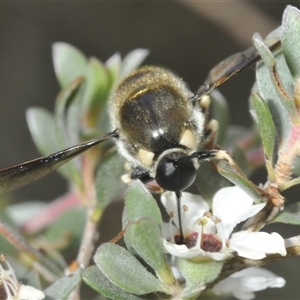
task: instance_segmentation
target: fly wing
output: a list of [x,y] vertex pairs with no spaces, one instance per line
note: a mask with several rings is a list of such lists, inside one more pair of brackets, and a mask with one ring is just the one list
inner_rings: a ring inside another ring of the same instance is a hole
[[[199,99],[203,96],[209,93],[214,89],[233,76],[251,66],[260,60],[261,58],[254,46],[242,52],[237,53],[233,55],[222,61],[213,68],[210,72],[206,80],[204,85],[200,87],[200,88],[195,96],[195,98]],[[276,50],[281,47],[281,41],[279,40],[272,44],[269,48],[272,52]]]
[[40,178],[50,173],[69,161],[83,152],[96,145],[97,145],[106,140],[113,137],[117,137],[117,133],[116,130],[109,133],[102,137],[85,142],[80,144],[60,151],[52,154],[41,157],[6,168],[0,170],[0,193],[1,193],[16,189]]

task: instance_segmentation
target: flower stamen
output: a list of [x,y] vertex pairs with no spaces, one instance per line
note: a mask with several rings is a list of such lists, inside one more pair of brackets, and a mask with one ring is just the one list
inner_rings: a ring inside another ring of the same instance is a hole
[[33,287],[24,285],[19,283],[11,266],[8,262],[3,254],[0,257],[0,299],[16,299],[14,300],[23,299],[40,300],[45,298],[45,294],[41,291],[36,289]]
[[176,214],[173,210],[169,215],[170,215],[169,226],[170,238],[170,242],[175,243],[175,234],[173,230],[173,220],[176,216]]

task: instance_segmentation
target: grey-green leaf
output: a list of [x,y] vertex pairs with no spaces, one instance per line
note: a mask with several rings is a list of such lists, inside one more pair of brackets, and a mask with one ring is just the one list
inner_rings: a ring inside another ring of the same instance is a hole
[[164,292],[165,290],[163,284],[140,263],[132,254],[122,247],[118,245],[110,243],[105,243],[99,247],[94,257],[94,260],[96,264],[105,275],[118,287],[136,295],[141,295],[156,292]]
[[182,258],[178,258],[177,263],[178,268],[183,277],[186,279],[186,285],[181,296],[184,299],[193,299],[202,292],[201,291],[205,289],[207,283],[213,282],[218,276],[221,272],[222,268],[224,264],[224,261],[213,261],[209,260],[200,262],[198,263],[191,260],[186,259]]
[[40,153],[44,155],[55,152],[61,150],[58,141],[56,133],[56,129],[53,115],[44,108],[33,107],[26,110],[26,115],[27,123],[33,140]]
[[297,156],[294,161],[293,170],[294,175],[296,176],[300,176],[300,157],[298,156]]
[[283,15],[283,24],[282,45],[287,64],[290,70],[295,81],[299,79],[300,75],[300,59],[299,61],[300,53],[300,11],[295,7],[289,5],[286,9]]
[[131,221],[135,221],[141,218],[147,217],[151,218],[161,227],[162,223],[162,219],[160,211],[157,204],[155,200],[149,192],[141,182],[137,180],[132,184],[125,197],[125,205],[128,219]]
[[275,143],[275,128],[273,120],[269,109],[267,105],[263,99],[257,94],[252,94],[252,98],[253,104],[256,114],[259,130],[267,159],[273,162],[273,154]]
[[67,275],[59,279],[46,289],[45,288],[44,292],[46,296],[45,300],[61,300],[66,299],[66,298],[76,287],[80,282],[81,280],[81,276],[80,276],[82,271],[81,269],[77,269],[73,274],[69,275]]
[[99,113],[105,106],[108,99],[109,89],[109,79],[107,71],[105,67],[98,59],[94,58],[90,58],[89,62],[87,66],[86,84],[84,93],[82,101],[83,108],[82,108],[84,112],[88,112],[89,115],[87,117],[93,119],[97,117]]
[[[59,141],[63,147],[67,146],[70,141],[70,134],[69,127],[66,121],[66,116],[68,112],[75,102],[78,102],[78,98],[81,86],[82,86],[84,78],[80,77],[74,80],[64,88],[60,92],[56,100],[55,109],[55,120],[58,132]],[[73,118],[77,119],[77,123],[80,123],[80,118],[76,112],[75,115],[73,109]],[[78,127],[75,131],[77,135]],[[78,113],[78,108],[75,109]],[[78,103],[74,104],[78,106]]]
[[232,149],[232,153],[231,155],[236,163],[246,176],[248,176],[251,174],[252,168],[251,168],[249,160],[247,158],[247,153],[245,150],[240,148],[238,144],[236,144]]
[[72,81],[79,76],[85,75],[87,60],[83,53],[73,46],[67,43],[61,42],[53,43],[53,47],[52,51],[54,67],[56,75],[61,87],[65,87],[67,85]]
[[[293,93],[293,81],[289,82],[284,82],[281,77],[285,75],[284,73],[280,73],[277,66],[277,62],[273,54],[268,47],[263,41],[259,35],[260,34],[254,34],[253,39],[254,44],[256,48],[261,56],[263,61],[266,65],[268,69],[271,82],[273,86],[274,91],[276,92],[277,98],[282,104],[287,111],[290,117],[295,116],[296,114],[296,110],[294,102],[292,97]],[[290,78],[292,77],[288,69],[288,74]]]
[[[256,80],[258,92],[267,104],[271,112],[275,126],[279,136],[279,140],[285,141],[289,134],[291,127],[291,122],[289,113],[274,87],[274,83],[270,76],[270,72],[268,67],[263,63],[258,63],[256,71]],[[289,70],[286,64],[284,56],[282,53],[275,54],[276,58],[276,69],[284,86],[287,90],[290,95],[294,94],[293,93],[293,81]],[[261,41],[259,43],[263,51],[268,52]]]
[[106,61],[105,65],[107,69],[109,78],[110,80],[110,87],[117,83],[117,79],[118,79],[120,75],[121,67],[122,62],[121,57],[119,53],[116,53]]
[[236,169],[227,162],[223,160],[222,160],[217,163],[219,173],[233,183],[242,189],[256,202],[260,203],[261,201],[262,196],[261,194],[254,184],[245,177],[240,171]]
[[218,126],[217,139],[217,144],[223,147],[226,136],[228,127],[229,119],[229,111],[228,106],[226,100],[221,93],[217,90],[213,90],[210,95],[212,102],[210,109],[211,111],[211,115],[212,119],[216,119],[218,122],[219,128]]
[[124,158],[119,155],[116,150],[105,157],[97,171],[95,182],[97,198],[97,206],[103,209],[119,196],[124,193],[127,186],[122,182],[121,177],[125,173],[124,166],[125,162]]
[[143,298],[137,296],[129,293],[113,284],[111,280],[108,279],[101,271],[96,265],[93,265],[84,270],[82,274],[82,278],[85,283],[96,291],[100,294],[110,299],[119,300],[142,300]]
[[206,161],[202,161],[199,169],[197,173],[197,176],[195,182],[196,185],[201,194],[207,202],[208,201],[211,205],[213,198],[213,197],[218,190],[224,187],[229,186],[231,185],[230,181],[229,181],[218,173],[218,172],[214,165],[210,162]]
[[138,67],[140,66],[140,65],[148,55],[149,53],[150,52],[146,49],[135,49],[127,54],[124,58],[122,64],[120,77],[123,78]]
[[[27,123],[32,137],[35,144],[41,154],[45,155],[56,152],[62,149],[62,147],[58,140],[57,134],[57,130],[55,125],[54,118],[52,114],[46,110],[42,108],[29,108],[26,112]],[[69,166],[63,166],[56,170],[64,176],[68,178],[69,174]]]
[[[56,132],[59,144],[61,149],[64,148],[75,145],[79,142],[78,132],[79,130],[79,121],[80,117],[78,115],[79,112],[78,95],[83,82],[83,77],[79,77],[74,80],[64,88],[60,92],[56,100],[55,111],[55,116]],[[80,172],[79,159],[75,158],[74,160],[70,161],[68,165],[64,166],[64,171],[68,178],[75,182],[80,183],[82,180]],[[74,120],[77,120],[76,125],[74,125]],[[73,119],[70,118],[70,114],[73,115]]]
[[300,225],[300,202],[299,202],[289,205],[279,214],[272,220],[272,223],[282,223],[294,225]]
[[157,224],[154,223],[152,219],[148,218],[144,218],[130,224],[126,229],[126,237],[129,241],[134,250],[147,264],[153,268],[160,279],[166,284],[171,284],[175,282],[175,280],[172,275],[172,273],[165,259],[161,239],[161,232]]
[[[66,236],[71,237],[69,243],[72,243],[72,247],[73,246],[79,247],[83,232],[86,221],[86,212],[83,207],[77,206],[79,207],[74,207],[69,209],[63,214],[53,223],[51,227],[48,228],[44,234],[48,241],[54,243],[64,240],[68,243]],[[76,222],[73,221],[76,220]]]

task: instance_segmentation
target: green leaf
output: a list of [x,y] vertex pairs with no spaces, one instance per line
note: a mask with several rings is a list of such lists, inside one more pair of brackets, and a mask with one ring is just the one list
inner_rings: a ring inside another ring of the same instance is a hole
[[105,157],[97,171],[95,182],[96,191],[97,197],[97,204],[99,208],[103,209],[109,205],[112,201],[117,199],[121,195],[125,192],[127,186],[122,182],[121,177],[125,173],[124,167],[125,161],[123,157],[116,151],[114,151]]
[[158,277],[166,284],[171,284],[175,282],[175,280],[165,258],[161,241],[161,233],[158,225],[154,223],[152,219],[144,218],[130,224],[126,229],[126,233],[125,234],[130,243],[131,247],[133,247],[135,252],[150,266],[154,269]]
[[[272,81],[270,74],[270,70],[272,66],[267,67],[265,63],[258,63],[256,71],[256,80],[258,91],[256,89],[252,92],[257,92],[266,102],[269,108],[272,115],[274,124],[279,136],[279,140],[283,143],[289,135],[291,128],[291,119],[288,110],[285,106],[290,106],[278,93],[276,88],[274,88],[274,77]],[[280,77],[283,86],[287,89],[287,94],[292,95],[293,93],[293,81],[289,70],[286,64],[285,59],[282,53],[276,53],[276,69]],[[260,39],[258,39],[258,43],[263,52],[265,52],[267,56],[272,56],[266,48],[266,47]],[[269,59],[274,62],[274,57]]]
[[114,284],[130,293],[141,295],[154,292],[165,292],[165,288],[162,283],[143,266],[132,254],[122,247],[111,243],[105,243],[99,247],[94,257],[94,260],[96,264],[100,269]]
[[27,123],[32,137],[34,142],[40,153],[44,155],[55,152],[61,150],[57,137],[56,133],[56,129],[53,115],[45,109],[37,107],[34,107],[27,109],[26,114]]
[[122,62],[121,57],[119,53],[116,53],[106,61],[105,65],[107,69],[110,81],[110,87],[112,87],[116,84],[118,79],[120,76],[121,66]]
[[[1,231],[0,237],[1,253],[8,253],[13,256],[14,255],[17,257],[20,250],[16,247],[14,242],[16,241],[17,243],[17,236],[14,235],[14,230],[18,231],[16,224],[14,223],[12,219],[3,206],[2,197],[0,199],[1,206],[0,209],[0,233]],[[14,237],[12,241],[8,239],[7,240],[7,236]]]
[[[26,281],[26,285],[34,287],[39,290],[43,290],[42,289],[39,271],[29,266],[24,266],[24,262],[17,261],[13,261],[13,265],[12,263],[11,252],[10,254],[9,261],[12,266],[13,269],[17,278],[22,278],[22,283]],[[16,254],[16,260],[18,256]]]
[[[36,108],[35,107],[27,109],[26,114],[27,122],[31,135],[36,146],[41,154],[45,155],[56,152],[62,149],[62,148],[58,140],[57,134],[57,130],[55,125],[54,118],[52,114],[46,110],[42,108]],[[57,170],[60,174],[66,178],[68,178],[69,174],[69,166],[62,166]]]
[[155,200],[150,193],[140,181],[136,180],[131,186],[126,194],[125,199],[125,205],[127,216],[130,221],[135,221],[145,217],[151,218],[161,227],[162,223],[162,219],[160,211],[157,204]]
[[294,161],[293,170],[294,175],[296,176],[300,176],[300,157],[298,156],[297,156]]
[[[46,209],[47,209],[47,205],[44,201],[40,201],[29,200],[25,202],[24,201],[16,203],[13,203],[8,206],[5,207],[5,212],[8,217],[12,219],[15,225],[23,227],[23,231],[24,229],[24,225],[26,222],[30,222],[32,218],[36,216],[42,212]],[[0,217],[1,219],[1,214]]]
[[[239,167],[247,177],[251,176],[254,170],[258,168],[260,165],[264,165],[264,160],[259,153],[260,153],[261,143],[261,138],[258,131],[256,127],[251,129],[238,126],[229,126],[227,131],[227,135],[224,144],[223,149],[231,149],[231,155],[234,160]],[[259,155],[252,155],[255,153]]]
[[101,271],[97,266],[93,265],[84,270],[82,274],[82,278],[85,283],[100,294],[110,299],[121,300],[139,300],[144,299],[129,293],[113,284]]
[[264,100],[257,94],[252,94],[252,98],[253,104],[256,114],[259,131],[261,136],[265,154],[266,156],[266,165],[268,173],[269,179],[275,180],[275,176],[273,166],[275,162],[274,154],[275,140],[275,126],[269,109]]
[[[76,145],[78,142],[78,138],[73,138],[79,133],[68,130],[67,139],[65,137],[65,118],[66,120],[65,111],[66,107],[71,103],[80,87],[82,80],[77,79],[59,93],[55,115],[53,118],[52,114],[41,108],[31,108],[26,112],[27,121],[32,137],[39,151],[44,155],[56,152],[71,145]],[[77,168],[74,160],[58,169],[58,172],[66,178],[71,179],[76,177],[79,183],[81,177]],[[73,122],[75,118],[78,125],[78,118],[73,114]],[[69,144],[65,142],[69,139]]]
[[62,42],[54,43],[53,46],[52,53],[55,72],[58,80],[61,86],[64,87],[66,86],[76,78],[85,75],[86,69],[87,60],[83,53],[73,46],[69,44]]
[[234,126],[229,126],[226,133],[226,138],[224,142],[223,148],[226,149],[233,147],[242,140],[249,134],[249,129],[239,126],[236,126],[232,125]]
[[299,202],[289,205],[279,214],[270,222],[274,223],[282,223],[294,225],[300,225],[300,202]]
[[213,197],[218,190],[222,188],[227,186],[231,186],[231,183],[225,178],[219,174],[216,168],[211,162],[207,161],[201,161],[200,167],[197,172],[197,176],[195,182],[195,183],[203,198],[211,204],[213,199]]
[[300,183],[300,177],[296,177],[286,182],[282,185],[281,191],[287,190],[288,189],[292,187],[292,186],[299,185]]
[[197,297],[201,292],[201,291],[205,289],[207,283],[213,282],[220,274],[225,261],[204,261],[199,263],[191,260],[182,258],[178,258],[177,263],[178,268],[181,274],[186,280],[186,285],[181,295],[182,299],[191,299]]
[[120,76],[122,79],[138,67],[140,66],[140,65],[148,55],[149,53],[149,51],[145,49],[135,49],[127,54],[124,58],[122,64]]
[[[64,139],[66,146],[75,145],[80,143],[83,139],[81,138],[82,126],[82,102],[81,104],[82,88],[81,90],[80,86],[78,91],[74,97],[69,103],[68,107],[66,107],[65,114],[66,115],[62,116],[65,120],[62,119],[61,125],[63,126],[62,136],[64,136]],[[58,117],[57,114],[56,117]],[[55,120],[58,121],[58,119]]]
[[96,124],[97,119],[100,113],[104,108],[108,99],[109,91],[109,77],[106,69],[104,65],[100,61],[95,58],[90,58],[89,62],[87,66],[86,84],[84,93],[82,101],[82,107],[84,114],[88,114],[85,117],[88,123]]
[[257,94],[252,94],[252,98],[253,104],[256,114],[258,125],[262,140],[264,148],[264,150],[269,160],[273,161],[273,154],[275,142],[275,128],[270,111],[264,100]]
[[[72,246],[77,247],[79,246],[82,236],[84,228],[86,221],[86,210],[82,207],[75,207],[70,209],[69,209],[57,219],[49,229],[48,228],[44,235],[48,238],[46,239],[51,242],[56,243],[64,241],[68,243],[67,237],[69,237],[69,242]],[[69,244],[65,246],[70,246]],[[76,220],[76,222],[73,221]]]
[[[162,220],[161,213],[156,202],[156,201],[145,187],[140,181],[136,180],[132,184],[125,196],[125,207],[123,213],[123,227],[125,228],[128,222],[133,222],[143,218],[150,218],[156,222],[161,229],[162,224]],[[128,250],[133,253],[137,254],[136,253],[133,247],[130,242],[131,241],[127,239],[127,235],[124,236],[124,241]]]
[[[278,99],[282,104],[287,111],[290,117],[296,116],[296,110],[292,95],[293,95],[293,90],[289,90],[293,84],[293,81],[287,82],[287,86],[285,86],[285,82],[281,79],[281,74],[278,70],[277,64],[276,60],[274,56],[267,46],[258,34],[254,34],[253,39],[254,44],[256,48],[261,56],[263,61],[266,65],[268,69],[273,88],[276,93]],[[291,76],[289,70],[288,72],[289,78]]]
[[[78,95],[80,91],[80,88],[83,82],[83,78],[77,78],[68,85],[63,89],[62,89],[57,98],[55,108],[55,116],[56,132],[61,149],[78,144],[79,140],[80,116],[79,117],[80,111],[78,101]],[[80,160],[77,158],[75,158],[66,165],[64,171],[68,178],[74,182],[78,185],[80,185],[82,181],[82,177],[80,173]]]
[[283,21],[282,28],[283,26],[282,39],[282,46],[286,61],[288,66],[295,81],[300,77],[300,59],[299,61],[300,53],[300,11],[295,7],[289,5],[285,10],[283,16]]
[[221,146],[223,146],[227,133],[228,126],[229,120],[229,111],[228,106],[226,100],[221,93],[217,90],[214,90],[210,93],[210,97],[212,101],[210,108],[211,113],[211,117],[212,119],[216,119],[218,122],[219,126],[217,134],[217,144]]
[[[78,141],[78,137],[76,141],[70,141],[70,136],[69,138],[70,131],[67,125],[66,117],[68,110],[71,108],[78,97],[79,92],[83,82],[83,77],[79,77],[73,81],[63,89],[61,91],[58,96],[56,100],[55,109],[55,120],[58,132],[59,141],[63,147],[67,146],[69,142],[73,143]],[[80,118],[77,113],[75,116],[73,112],[72,117],[76,119],[76,123],[80,123]],[[78,129],[76,129],[76,133],[78,136]]]
[[260,203],[261,201],[262,196],[260,192],[252,182],[247,179],[241,171],[230,165],[227,161],[223,160],[220,160],[217,165],[219,173],[237,186],[244,190],[254,201]]
[[76,287],[80,282],[81,280],[81,276],[82,270],[78,268],[75,272],[70,275],[67,275],[59,279],[54,283],[50,286],[44,290],[44,292],[46,296],[45,300],[61,300],[66,299],[66,298]]
[[239,147],[238,143],[236,146],[233,146],[231,155],[235,162],[243,172],[246,175],[250,175],[251,171],[251,168],[249,162],[247,158],[246,151],[240,148]]

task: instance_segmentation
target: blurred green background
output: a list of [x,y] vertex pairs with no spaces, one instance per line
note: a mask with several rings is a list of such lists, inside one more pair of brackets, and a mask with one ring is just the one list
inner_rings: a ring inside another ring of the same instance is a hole
[[[159,2],[119,1],[105,2],[99,1],[43,2],[10,1],[0,3],[0,168],[37,157],[38,153],[34,146],[28,131],[25,116],[25,109],[32,106],[42,106],[52,111],[54,100],[59,90],[52,67],[51,46],[54,42],[63,41],[71,44],[80,49],[88,56],[94,56],[104,61],[117,51],[123,55],[135,48],[146,48],[150,50],[150,56],[146,59],[146,63],[164,66],[172,70],[184,79],[194,91],[201,85],[210,69],[221,60],[236,52],[242,51],[251,45],[252,34],[257,31],[263,36],[280,24],[283,11],[287,3],[300,7],[299,2],[276,1],[206,2]],[[231,111],[231,123],[248,126],[252,123],[248,110],[248,98],[254,78],[254,70],[252,68],[226,82],[220,89],[228,100]],[[283,276],[289,281],[284,289],[271,289],[258,294],[259,299],[299,299],[300,260],[295,258],[287,261],[273,264],[270,268],[279,275]],[[52,174],[13,193],[19,200],[38,199],[50,201],[68,188],[58,175]],[[120,217],[110,214],[104,218],[104,228],[120,221]],[[298,234],[299,228],[290,227],[283,235],[287,237]],[[110,208],[111,213],[120,212],[122,204],[115,204]],[[263,172],[252,179],[257,183],[264,180]],[[291,197],[296,193],[293,189],[287,197]]]

